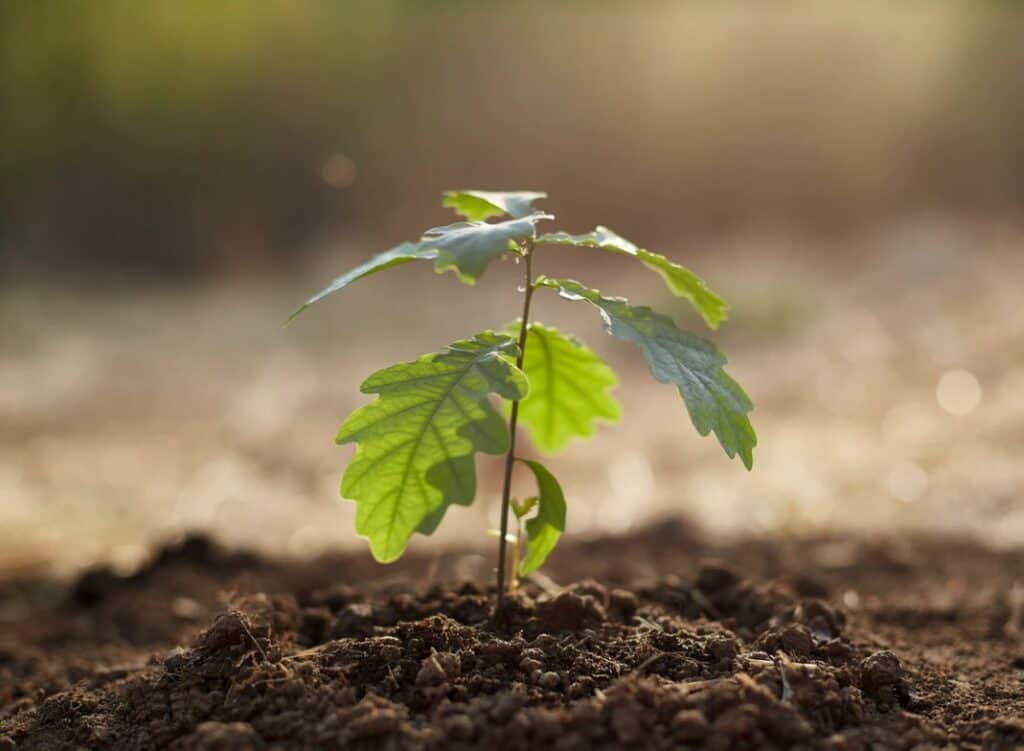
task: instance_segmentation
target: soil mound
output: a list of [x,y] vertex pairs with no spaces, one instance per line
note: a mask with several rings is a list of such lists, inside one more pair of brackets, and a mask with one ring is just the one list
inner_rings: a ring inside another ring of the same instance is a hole
[[897,545],[828,539],[712,546],[695,539],[677,523],[665,523],[622,538],[567,545],[552,561],[551,574],[516,591],[500,624],[490,621],[491,594],[477,581],[453,578],[469,553],[406,561],[383,571],[361,554],[291,564],[223,550],[199,537],[159,552],[147,567],[127,578],[97,569],[66,588],[52,582],[10,582],[0,587],[0,607],[9,627],[0,643],[0,749],[258,749],[327,748],[457,749],[618,748],[682,749],[1011,749],[1024,747],[1024,644],[1020,641],[1022,557],[936,540]]

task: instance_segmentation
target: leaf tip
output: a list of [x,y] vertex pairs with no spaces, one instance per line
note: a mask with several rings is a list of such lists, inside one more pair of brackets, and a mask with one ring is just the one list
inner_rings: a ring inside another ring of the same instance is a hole
[[370,551],[372,556],[377,563],[384,564],[389,564],[394,562],[399,559],[404,551],[404,549],[396,553],[383,550],[378,550],[378,546],[375,546],[372,540],[370,542]]
[[702,316],[709,327],[713,330],[717,330],[721,324],[729,320],[729,313],[731,306],[722,299],[717,297],[718,303],[713,313],[702,312]]
[[295,319],[309,307],[308,303],[305,303],[293,311],[281,325],[281,329],[287,328],[293,323]]

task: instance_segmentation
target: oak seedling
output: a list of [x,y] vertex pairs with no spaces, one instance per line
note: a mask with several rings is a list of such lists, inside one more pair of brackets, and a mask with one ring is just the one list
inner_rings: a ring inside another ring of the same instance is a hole
[[[364,277],[412,261],[432,261],[436,272],[453,271],[462,282],[475,285],[491,262],[513,255],[524,267],[520,320],[503,330],[478,332],[419,359],[386,367],[365,379],[360,390],[377,398],[354,411],[341,426],[336,442],[358,444],[342,479],[341,495],[357,504],[355,531],[368,540],[373,556],[383,564],[401,557],[413,533],[432,534],[450,505],[470,505],[476,495],[476,453],[505,455],[497,572],[497,609],[511,583],[541,566],[565,530],[567,506],[561,486],[545,465],[516,452],[517,427],[522,424],[537,449],[549,455],[561,451],[572,439],[592,436],[597,422],[618,420],[621,408],[610,392],[618,380],[609,366],[576,338],[530,319],[531,303],[537,290],[551,290],[567,301],[586,303],[601,314],[607,334],[638,345],[655,379],[676,385],[699,435],[715,434],[725,453],[751,468],[757,438],[748,416],[754,405],[739,384],[725,372],[726,359],[712,342],[677,327],[670,317],[571,280],[552,278],[536,273],[536,253],[541,246],[576,246],[630,257],[661,276],[671,293],[688,300],[709,327],[715,328],[727,318],[728,305],[693,272],[655,252],[643,249],[603,226],[584,234],[538,233],[538,225],[555,217],[532,207],[544,192],[447,191],[443,202],[466,220],[428,230],[417,241],[397,245],[333,280],[291,315],[289,322],[314,303]],[[510,492],[516,463],[533,472],[537,494],[514,504]],[[516,572],[506,577],[508,540],[513,539]],[[508,534],[510,510],[516,515],[517,535]],[[494,397],[505,405],[504,413],[494,405]],[[524,522],[527,548],[522,552]]]

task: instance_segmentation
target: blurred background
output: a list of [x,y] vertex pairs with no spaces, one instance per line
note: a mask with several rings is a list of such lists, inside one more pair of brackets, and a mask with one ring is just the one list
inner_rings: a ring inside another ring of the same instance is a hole
[[[510,264],[495,265],[474,289],[415,264],[364,281],[282,330],[286,314],[328,279],[372,254],[452,219],[439,202],[444,188],[547,190],[560,227],[581,233],[600,223],[694,268],[734,305],[730,323],[713,335],[758,406],[753,418],[761,440],[752,474],[694,433],[673,389],[652,383],[636,351],[603,335],[597,318],[553,298],[540,298],[537,317],[574,332],[620,369],[625,419],[551,463],[570,496],[570,535],[618,532],[665,514],[684,514],[716,533],[807,534],[842,532],[967,534],[999,546],[1024,544],[1024,12],[1014,3],[444,2],[269,0],[262,2],[10,0],[0,10],[0,570],[74,570],[99,559],[130,570],[156,542],[200,528],[232,543],[295,556],[364,544],[352,532],[353,506],[338,499],[337,485],[351,450],[332,445],[367,373],[516,317],[518,271]],[[544,250],[538,266],[661,308],[701,334],[703,325],[651,275],[621,259],[555,248]],[[496,523],[500,459],[483,458],[478,503],[452,511],[438,535],[443,543],[492,545],[484,530]]]

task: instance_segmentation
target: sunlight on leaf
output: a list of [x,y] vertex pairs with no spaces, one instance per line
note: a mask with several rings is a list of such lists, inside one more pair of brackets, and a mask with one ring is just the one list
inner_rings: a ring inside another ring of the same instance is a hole
[[362,392],[379,394],[378,399],[352,412],[339,431],[337,443],[357,442],[358,449],[343,478],[341,494],[357,503],[356,532],[369,540],[373,557],[384,563],[400,557],[414,531],[431,532],[450,503],[470,504],[477,489],[473,453],[500,454],[508,449],[509,437],[505,422],[487,398],[490,392],[507,399],[521,399],[529,391],[526,376],[509,361],[517,355],[517,344],[511,337],[487,331],[470,339],[455,342],[439,353],[426,355],[413,362],[401,363],[373,373],[361,386]]
[[617,421],[621,415],[620,404],[607,392],[618,385],[618,378],[605,362],[576,339],[565,336],[556,329],[536,322],[530,324],[523,367],[531,385],[529,395],[519,403],[519,420],[527,430],[534,445],[546,453],[559,452],[573,437],[589,437],[594,434],[596,420]]
[[422,247],[421,243],[404,243],[387,251],[377,254],[367,261],[333,280],[328,286],[310,298],[290,315],[286,323],[289,323],[310,306],[331,294],[344,288],[354,281],[371,275],[388,268],[417,260],[431,260],[436,259],[438,254],[436,250]]
[[[435,271],[442,272],[452,269],[463,283],[473,284],[477,281],[491,262],[511,251],[516,251],[521,243],[534,237],[536,222],[554,217],[543,213],[535,213],[528,216],[495,223],[478,221],[460,222],[427,230],[417,243],[408,242],[374,256],[364,263],[334,279],[328,286],[310,298],[289,316],[286,325],[312,305],[355,281],[391,267],[417,260],[435,260]],[[539,194],[507,194],[512,195],[543,195]]]
[[737,382],[725,372],[726,358],[712,343],[691,333],[678,329],[670,318],[642,306],[632,306],[623,298],[603,296],[597,291],[572,280],[541,278],[537,284],[555,289],[566,299],[587,301],[599,309],[605,322],[606,331],[617,338],[637,344],[641,349],[652,373],[658,381],[676,384],[686,404],[694,425],[701,436],[713,431],[729,458],[739,455],[748,470],[752,467],[756,435],[747,415],[753,408],[752,402]]
[[547,194],[542,192],[522,191],[505,192],[495,191],[466,190],[462,191],[446,191],[442,206],[451,208],[469,221],[483,221],[493,217],[506,215],[516,218],[523,218],[535,212],[531,204],[535,201],[546,198]]
[[557,480],[543,465],[536,461],[519,459],[531,469],[537,481],[538,491],[537,514],[526,522],[528,542],[527,554],[520,563],[519,572],[521,576],[527,575],[541,566],[555,547],[565,527],[566,515],[566,504],[563,492]]
[[696,310],[711,328],[717,328],[727,317],[729,306],[724,300],[708,288],[707,284],[693,272],[661,255],[641,248],[606,227],[600,226],[588,234],[573,235],[563,232],[547,233],[537,238],[537,244],[555,244],[597,248],[637,258],[643,265],[659,274],[673,294],[688,299]]
[[437,257],[435,264],[437,271],[455,270],[460,280],[468,284],[475,284],[490,263],[511,250],[515,250],[518,244],[535,236],[535,222],[544,219],[552,219],[552,215],[537,213],[527,217],[494,223],[480,222],[461,222],[431,229],[424,233],[420,245],[424,250],[436,251]]

